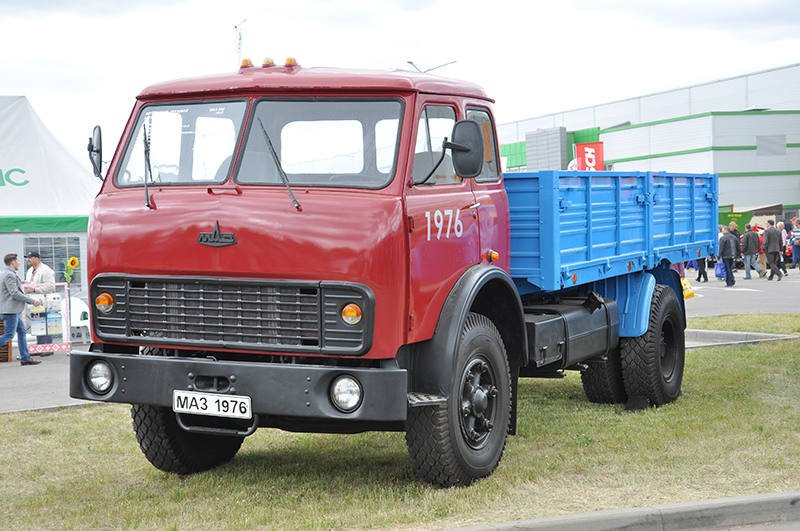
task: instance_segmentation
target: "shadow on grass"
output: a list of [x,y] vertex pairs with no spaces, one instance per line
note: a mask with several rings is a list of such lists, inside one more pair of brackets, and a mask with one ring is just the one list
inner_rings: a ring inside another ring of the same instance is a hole
[[364,489],[424,485],[416,476],[401,434],[381,434],[343,435],[339,436],[304,434],[273,444],[268,430],[265,436],[249,445],[247,440],[240,452],[229,464],[205,473],[214,475],[221,479],[230,479],[274,483],[307,487],[339,485],[356,485]]
[[[403,433],[391,432],[370,432],[352,435],[302,434],[288,434],[277,429],[263,428],[250,438],[246,439],[241,451],[230,463],[206,473],[221,478],[259,482],[264,479],[286,485],[311,485],[355,484],[368,489],[376,487],[436,489],[417,478],[411,459],[407,451]],[[577,418],[569,413],[578,411],[588,416],[626,413],[622,404],[600,405],[590,403],[585,396],[578,378],[558,380],[525,380],[520,387],[519,434],[508,437],[506,450],[516,447],[523,449],[530,445],[529,438],[542,439],[549,434],[572,433]],[[540,416],[548,417],[544,424],[535,420]]]

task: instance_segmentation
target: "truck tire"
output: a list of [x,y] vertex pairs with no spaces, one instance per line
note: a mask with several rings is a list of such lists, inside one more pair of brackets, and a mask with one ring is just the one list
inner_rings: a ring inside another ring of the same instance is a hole
[[160,470],[184,475],[191,474],[213,468],[229,461],[236,455],[243,441],[243,437],[220,436],[187,432],[178,426],[174,412],[168,408],[136,404],[131,409],[133,425],[140,448],[150,463]]
[[459,348],[454,361],[454,376],[447,404],[409,409],[406,437],[407,446],[418,476],[425,481],[442,487],[467,486],[477,479],[490,475],[498,465],[504,450],[510,418],[511,404],[511,378],[504,344],[498,331],[488,317],[470,312],[462,329]]
[[673,289],[665,285],[657,284],[652,298],[648,328],[644,335],[634,338],[624,338],[620,340],[620,346],[623,380],[628,398],[640,397],[646,399],[651,405],[660,406],[675,400],[681,395],[681,385],[685,359],[685,323],[679,302]]
[[584,391],[588,400],[593,403],[610,404],[623,403],[628,400],[622,375],[620,352],[618,348],[610,352],[604,357],[593,358],[586,362],[587,368],[581,372],[581,379]]
[[[131,409],[133,427],[140,447],[145,456],[152,465],[163,471],[186,475],[210,469],[229,461],[235,456],[242,444],[244,438],[192,433],[183,430],[177,423],[174,412],[169,408],[138,404],[134,404]],[[143,348],[142,355],[163,355],[163,350],[152,348]]]

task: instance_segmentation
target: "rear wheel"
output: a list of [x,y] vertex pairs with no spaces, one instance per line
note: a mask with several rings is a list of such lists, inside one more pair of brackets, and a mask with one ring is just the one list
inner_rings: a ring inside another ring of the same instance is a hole
[[471,313],[464,324],[459,349],[456,355],[454,377],[447,404],[409,409],[406,437],[409,452],[418,474],[423,480],[444,487],[469,485],[476,479],[490,475],[498,465],[503,453],[510,419],[511,389],[509,367],[502,338],[493,323],[486,316]]
[[587,399],[594,403],[613,404],[626,402],[627,396],[623,380],[619,348],[602,357],[591,359],[586,362],[587,368],[581,372],[581,379]]
[[659,406],[674,401],[680,396],[685,357],[685,323],[677,297],[673,289],[665,285],[656,285],[652,300],[648,328],[645,334],[639,337],[621,339],[620,345],[623,379],[628,397],[641,397],[647,399],[651,405]]

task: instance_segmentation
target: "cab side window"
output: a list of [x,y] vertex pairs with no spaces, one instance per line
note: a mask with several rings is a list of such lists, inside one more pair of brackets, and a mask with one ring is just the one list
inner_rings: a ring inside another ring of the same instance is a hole
[[[413,164],[413,177],[415,183],[420,183],[429,173],[439,160],[441,156],[442,144],[445,137],[449,138],[456,120],[456,116],[454,108],[442,105],[426,105],[423,109],[419,120]],[[442,162],[437,168],[432,176],[426,181],[425,185],[448,184],[458,183],[461,181],[454,171],[450,154],[446,153]]]
[[468,120],[476,121],[481,128],[484,144],[483,168],[481,172],[476,178],[476,182],[486,182],[497,181],[500,177],[496,152],[496,140],[494,136],[494,127],[493,127],[490,114],[486,110],[478,109],[468,109],[466,115]]

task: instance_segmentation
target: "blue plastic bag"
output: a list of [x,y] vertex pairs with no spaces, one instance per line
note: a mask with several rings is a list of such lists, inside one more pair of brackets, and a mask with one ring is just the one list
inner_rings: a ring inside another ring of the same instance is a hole
[[716,262],[715,266],[714,271],[715,276],[720,279],[724,279],[726,274],[726,270],[724,262],[723,263],[721,260]]

